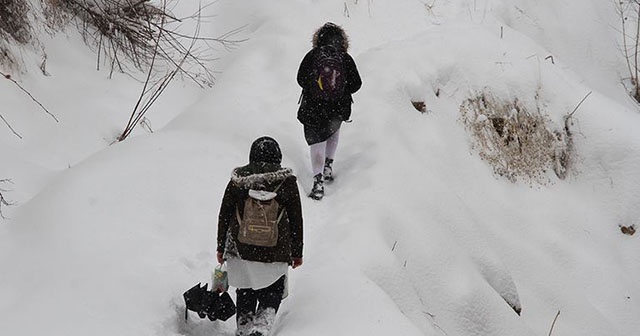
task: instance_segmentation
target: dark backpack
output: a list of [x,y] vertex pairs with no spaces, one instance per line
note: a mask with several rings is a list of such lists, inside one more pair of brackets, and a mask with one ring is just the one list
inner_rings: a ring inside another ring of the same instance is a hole
[[344,96],[346,77],[344,62],[344,52],[331,45],[326,45],[318,48],[315,58],[313,62],[312,73],[313,82],[310,91],[311,97],[317,100],[329,102],[335,102],[339,100]]
[[266,247],[273,247],[277,245],[278,237],[278,224],[284,214],[284,210],[281,210],[279,203],[274,199],[277,195],[276,191],[281,187],[282,183],[272,192],[253,190],[249,190],[249,196],[245,201],[243,207],[243,214],[241,217],[238,209],[236,209],[236,216],[239,226],[238,240],[243,244]]

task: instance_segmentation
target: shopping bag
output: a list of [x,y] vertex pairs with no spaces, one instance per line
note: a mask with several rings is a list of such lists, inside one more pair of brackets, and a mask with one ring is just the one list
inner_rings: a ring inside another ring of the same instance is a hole
[[221,264],[216,266],[213,272],[212,277],[212,290],[219,293],[223,293],[227,291],[229,287],[228,282],[228,277],[225,265]]

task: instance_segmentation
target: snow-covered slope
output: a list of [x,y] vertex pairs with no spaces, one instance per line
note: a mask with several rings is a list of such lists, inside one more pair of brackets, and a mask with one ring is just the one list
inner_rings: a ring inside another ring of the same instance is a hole
[[[640,135],[640,114],[619,83],[626,67],[618,49],[614,5],[605,1],[572,2],[508,0],[390,1],[296,1],[222,0],[206,9],[217,15],[207,28],[212,36],[246,24],[241,36],[249,39],[232,50],[219,50],[217,86],[205,91],[177,81],[149,115],[155,134],[140,133],[123,143],[109,145],[125,122],[142,85],[128,77],[93,71],[94,58],[74,35],[47,41],[50,77],[31,71],[20,78],[62,121],[53,123],[7,81],[0,81],[1,113],[21,129],[22,141],[5,131],[0,137],[4,150],[0,178],[13,178],[12,191],[2,193],[19,204],[3,210],[11,217],[0,224],[0,333],[10,335],[233,335],[235,322],[183,321],[182,292],[198,282],[207,281],[214,262],[217,209],[231,169],[246,162],[251,141],[264,134],[277,138],[284,152],[284,164],[295,169],[303,192],[309,192],[311,181],[308,150],[295,115],[300,90],[294,80],[298,64],[310,46],[311,33],[327,20],[342,24],[351,37],[351,50],[363,78],[363,88],[354,97],[353,123],[343,125],[336,165],[336,180],[320,203],[304,198],[305,234],[305,266],[291,272],[290,296],[283,302],[276,328],[276,335],[546,335],[560,310],[552,335],[634,335],[640,327],[640,246],[636,236],[622,235],[618,225],[640,225]],[[569,178],[534,187],[497,178],[471,147],[472,140],[460,120],[459,104],[476,92],[487,88],[502,97],[532,104],[537,93],[550,120],[560,127],[563,119],[589,91],[593,91],[575,114],[576,167]],[[411,100],[425,100],[429,113],[419,113],[412,107]],[[519,316],[509,304],[522,308]]]

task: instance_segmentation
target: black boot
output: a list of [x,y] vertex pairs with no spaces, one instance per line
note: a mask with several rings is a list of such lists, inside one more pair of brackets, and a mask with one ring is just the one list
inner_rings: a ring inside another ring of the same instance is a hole
[[323,175],[324,181],[328,182],[328,183],[333,181],[334,179],[332,173],[332,171],[333,159],[326,158],[325,161],[325,163],[323,171]]
[[320,173],[314,176],[314,182],[311,193],[310,192],[309,197],[315,200],[320,200],[323,198],[324,194],[323,175]]

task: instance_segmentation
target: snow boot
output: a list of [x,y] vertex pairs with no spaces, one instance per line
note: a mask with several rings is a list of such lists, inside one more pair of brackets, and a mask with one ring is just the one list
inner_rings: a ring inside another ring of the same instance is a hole
[[324,194],[324,186],[323,175],[320,173],[314,176],[314,182],[311,193],[310,192],[309,197],[315,200],[320,200],[323,198]]
[[239,316],[236,321],[237,325],[237,329],[235,335],[236,336],[249,336],[252,328],[253,326],[252,315],[247,315],[249,316]]
[[254,319],[252,327],[249,336],[267,336],[271,335],[271,330],[275,322],[276,310],[272,308],[267,308],[263,310],[259,309]]
[[334,181],[333,174],[332,176],[332,171],[333,159],[326,158],[324,167],[323,172],[323,177],[325,182],[329,183]]

